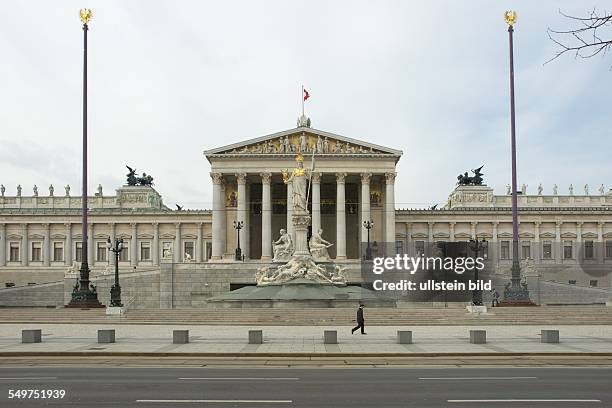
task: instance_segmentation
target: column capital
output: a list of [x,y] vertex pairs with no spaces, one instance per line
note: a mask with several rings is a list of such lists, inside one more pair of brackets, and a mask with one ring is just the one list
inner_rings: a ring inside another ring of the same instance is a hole
[[312,183],[320,183],[321,179],[321,173],[319,172],[313,172],[311,177]]
[[435,224],[435,222],[431,221],[429,221],[428,224],[429,227],[433,227]]
[[262,184],[268,184],[268,186],[271,182],[272,175],[271,172],[263,172],[259,174],[262,180]]
[[534,221],[534,225],[538,227],[543,223],[540,221]]
[[492,225],[496,227],[498,226],[500,222],[498,221],[492,221]]
[[455,221],[452,221],[448,222],[449,226],[455,228],[453,227],[457,224],[456,223]]
[[477,226],[478,224],[478,222],[476,221],[472,221],[471,224],[471,226]]
[[388,172],[386,173],[385,174],[386,184],[394,184],[395,179],[397,174],[396,172]]
[[598,227],[603,228],[605,226],[606,222],[604,221],[599,221],[597,222],[598,226]]
[[238,184],[246,184],[246,182],[247,174],[243,172],[241,173],[237,173],[235,174],[237,181]]
[[135,228],[137,225],[137,223],[135,222],[130,222],[130,226],[133,228]]
[[3,230],[4,229],[6,224],[1,222],[0,223],[0,230]]
[[361,179],[361,183],[364,184],[369,184],[372,176],[372,173],[361,173],[360,175]]
[[576,224],[576,226],[580,227],[585,223],[582,221],[577,221]]
[[336,173],[336,180],[337,184],[344,184],[345,182],[346,173]]
[[175,222],[174,224],[177,229],[181,227],[181,222]]
[[48,229],[50,226],[50,224],[48,223],[42,223],[41,226],[46,229]]
[[213,181],[213,184],[217,184],[219,185],[223,184],[223,174],[218,172],[211,172],[210,175]]
[[151,224],[153,227],[157,227],[159,226],[159,222],[155,221],[156,222],[152,222]]
[[556,221],[555,224],[556,222],[556,227],[560,227],[563,223],[563,221]]
[[65,222],[64,225],[66,228],[71,228],[72,223],[68,222]]

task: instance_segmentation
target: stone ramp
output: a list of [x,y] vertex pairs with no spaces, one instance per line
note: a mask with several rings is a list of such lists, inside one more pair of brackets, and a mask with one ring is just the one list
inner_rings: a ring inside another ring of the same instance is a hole
[[[129,311],[125,317],[105,316],[105,309],[90,309],[86,310],[57,308],[0,308],[0,323],[64,323],[87,324],[107,323],[118,324],[207,325],[280,326],[345,326],[353,324],[355,317],[355,308],[266,309],[137,309]],[[365,308],[366,324],[370,326],[428,326],[491,325],[612,325],[612,307],[598,306],[546,306],[542,307],[521,307],[495,308],[485,315],[473,315],[460,308]]]

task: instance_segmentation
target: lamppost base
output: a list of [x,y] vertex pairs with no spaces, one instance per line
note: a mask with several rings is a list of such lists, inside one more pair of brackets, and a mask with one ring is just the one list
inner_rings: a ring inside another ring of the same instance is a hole
[[240,248],[237,248],[235,251],[235,260],[238,261],[242,261],[242,253]]
[[82,291],[78,289],[75,289],[72,294],[72,298],[69,304],[65,305],[66,308],[104,308],[105,306],[99,302],[97,297],[97,293],[90,290]]
[[537,306],[529,297],[529,292],[526,285],[521,285],[518,287],[514,286],[513,288],[509,283],[504,292],[504,298],[499,304],[500,307],[509,306]]

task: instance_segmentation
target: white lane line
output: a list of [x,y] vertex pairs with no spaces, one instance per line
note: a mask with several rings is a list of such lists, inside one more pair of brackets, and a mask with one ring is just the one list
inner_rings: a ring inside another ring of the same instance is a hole
[[471,400],[447,400],[448,403],[495,403],[499,402],[506,403],[547,403],[554,402],[591,403],[601,403],[601,400],[593,399],[475,399]]
[[217,404],[221,403],[248,404],[248,403],[259,404],[270,404],[277,403],[288,404],[294,402],[291,400],[136,400],[137,403],[207,403],[211,404],[213,403]]
[[539,377],[532,377],[526,376],[518,377],[513,377],[419,377],[419,380],[515,380],[532,379],[536,379]]
[[0,377],[0,380],[44,380],[57,379],[57,377]]
[[256,380],[265,381],[297,381],[301,378],[293,377],[281,377],[277,378],[269,377],[213,377],[182,377],[178,380],[220,380],[225,381],[229,380],[244,381],[252,381]]

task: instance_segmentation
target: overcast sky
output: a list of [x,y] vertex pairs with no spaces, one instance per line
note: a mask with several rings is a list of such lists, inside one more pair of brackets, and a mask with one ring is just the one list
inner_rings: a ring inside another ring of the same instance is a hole
[[35,183],[43,196],[51,182],[61,194],[67,182],[80,195],[82,50],[82,32],[77,10],[83,6],[94,9],[89,34],[89,94],[90,192],[101,182],[107,195],[125,182],[125,163],[155,177],[155,186],[170,207],[179,202],[187,208],[211,208],[210,168],[201,151],[294,127],[300,111],[300,87],[302,82],[312,95],[305,106],[315,128],[403,150],[399,164],[396,192],[397,207],[417,207],[445,201],[455,184],[457,174],[484,164],[485,182],[502,195],[510,178],[510,150],[507,32],[502,13],[507,9],[518,10],[515,38],[518,168],[518,179],[533,192],[541,181],[548,193],[556,182],[565,193],[571,182],[579,192],[587,182],[594,193],[600,184],[612,187],[612,132],[610,124],[611,56],[577,61],[569,55],[544,66],[557,50],[546,34],[547,27],[566,28],[567,22],[557,10],[582,15],[594,7],[611,9],[611,3],[603,1],[286,1],[25,1],[4,3],[0,15],[0,181],[13,196],[19,182],[29,196]]

